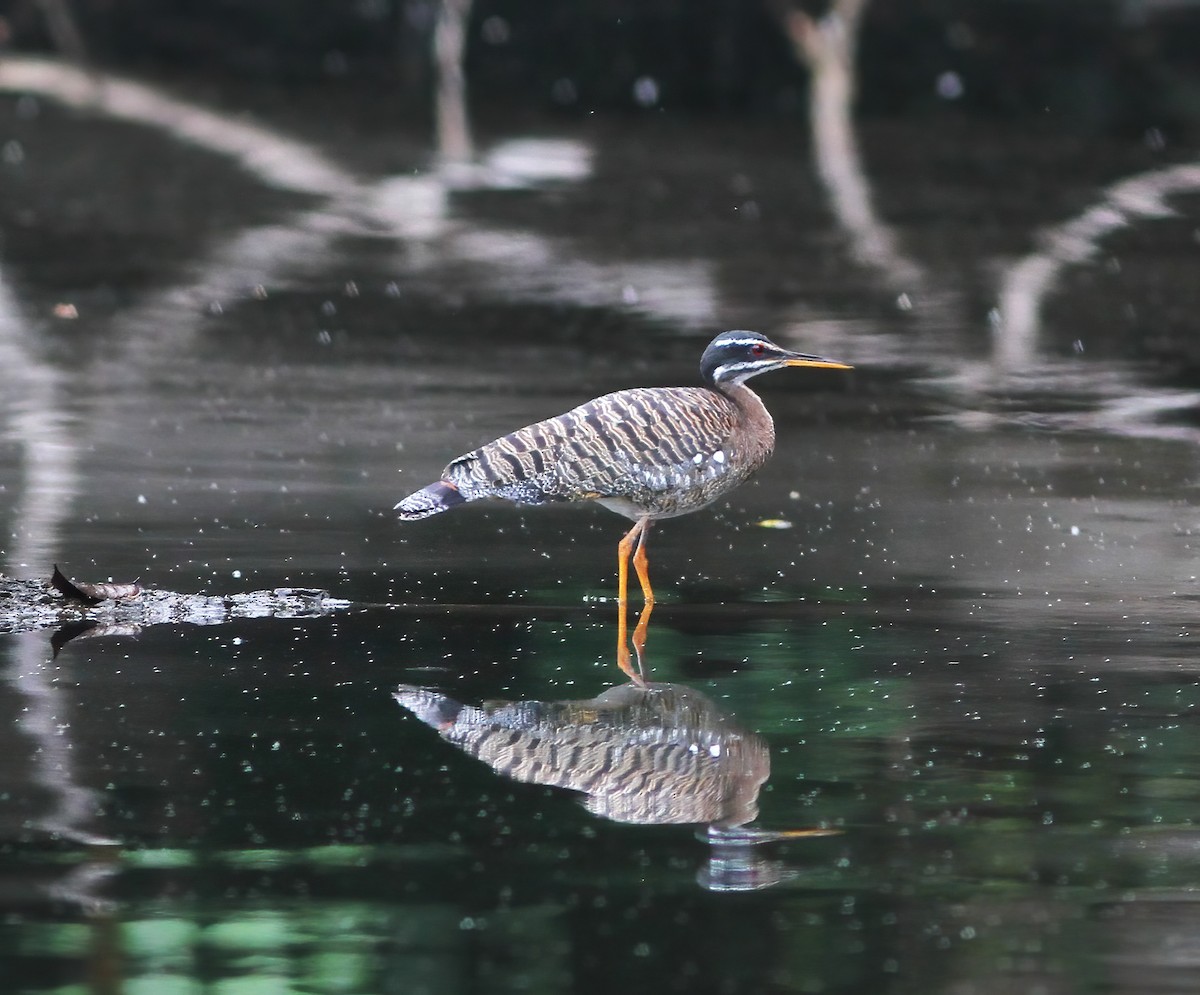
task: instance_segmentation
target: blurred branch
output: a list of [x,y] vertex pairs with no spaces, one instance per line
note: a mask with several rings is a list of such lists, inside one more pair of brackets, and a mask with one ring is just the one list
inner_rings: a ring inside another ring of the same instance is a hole
[[87,60],[87,52],[82,33],[70,5],[69,0],[34,0],[46,21],[47,29],[59,53],[78,65],[83,65]]
[[466,104],[466,88],[464,66],[466,51],[466,29],[473,0],[441,0],[440,12],[434,31],[433,46],[437,72],[437,91],[435,99],[436,123],[438,150],[443,162],[467,162],[473,157],[473,146]]
[[993,328],[993,354],[1000,369],[1016,373],[1037,363],[1041,324],[1041,308],[1046,297],[1056,288],[1066,267],[1090,261],[1096,254],[1104,238],[1139,221],[1169,218],[1176,214],[1167,199],[1200,192],[1200,163],[1192,162],[1152,170],[1122,179],[1102,190],[1099,198],[1079,215],[1039,233],[1037,250],[1014,262],[1003,272],[998,293],[997,320]]
[[835,0],[827,14],[817,19],[788,0],[768,0],[769,8],[773,11],[797,58],[811,72],[810,120],[816,169],[838,223],[848,235],[857,259],[882,271],[898,291],[911,292],[923,279],[922,268],[899,250],[893,231],[876,215],[853,128],[851,111],[856,89],[856,41],[860,23],[868,0]]
[[835,0],[827,14],[818,19],[798,8],[788,0],[770,0],[770,5],[792,46],[797,59],[815,72],[835,62],[846,73],[852,99],[853,93],[857,34],[862,15],[869,0]]

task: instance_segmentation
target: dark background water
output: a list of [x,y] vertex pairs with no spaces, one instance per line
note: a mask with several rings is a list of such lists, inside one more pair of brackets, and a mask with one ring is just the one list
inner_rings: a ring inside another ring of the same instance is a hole
[[[353,606],[325,617],[163,626],[72,641],[55,654],[47,631],[0,633],[0,963],[3,991],[458,991],[967,992],[1192,991],[1197,960],[1197,673],[1195,320],[1200,239],[1195,162],[1194,4],[869,6],[860,37],[858,143],[878,225],[893,248],[871,256],[818,173],[806,121],[808,81],[766,13],[717,3],[691,18],[668,6],[587,5],[585,14],[476,5],[467,65],[480,161],[519,163],[506,183],[442,170],[428,133],[427,7],[381,4],[295,15],[268,7],[75,9],[93,57],[180,102],[155,115],[119,102],[71,106],[58,77],[0,76],[0,539],[6,575],[45,578],[56,561],[73,577],[219,595],[291,585],[324,588]],[[689,825],[624,825],[592,814],[567,790],[501,778],[393,702],[398,684],[431,686],[463,702],[589,700],[623,680],[615,665],[615,545],[626,524],[603,509],[482,507],[402,526],[390,507],[463,450],[612,388],[693,381],[702,346],[724,327],[748,327],[855,364],[853,375],[787,372],[756,381],[777,422],[778,452],[757,479],[708,511],[659,525],[650,546],[657,593],[646,658],[654,678],[700,691],[771,755],[754,828],[835,830],[834,835],[718,847]],[[36,50],[46,30],[31,6],[8,12],[16,46]],[[210,139],[191,129],[204,109],[226,113]],[[646,76],[661,96],[639,104],[630,86]]]

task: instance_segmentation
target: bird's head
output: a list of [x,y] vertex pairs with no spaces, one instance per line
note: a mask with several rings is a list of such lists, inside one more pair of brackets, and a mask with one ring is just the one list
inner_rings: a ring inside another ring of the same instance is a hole
[[702,355],[700,369],[704,382],[713,386],[739,384],[756,375],[789,366],[847,370],[853,367],[843,363],[785,349],[759,333],[736,330],[723,332],[714,338]]

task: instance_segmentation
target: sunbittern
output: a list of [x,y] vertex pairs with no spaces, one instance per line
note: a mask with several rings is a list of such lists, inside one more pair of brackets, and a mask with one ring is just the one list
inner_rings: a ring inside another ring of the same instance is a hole
[[766,741],[743,727],[701,692],[680,684],[653,684],[642,688],[625,683],[586,700],[550,701],[490,701],[473,707],[432,689],[401,684],[394,695],[397,702],[461,750],[515,781],[553,785],[584,793],[587,810],[613,821],[642,824],[709,824],[721,830],[744,826],[756,818],[758,793],[770,774],[770,757]]
[[788,366],[849,370],[846,364],[784,349],[757,332],[727,331],[713,338],[699,362],[703,386],[632,388],[598,397],[562,415],[521,428],[450,462],[440,479],[397,503],[401,520],[418,520],[477,499],[499,497],[523,504],[591,500],[636,522],[619,543],[618,579],[619,607],[618,653],[622,668],[632,676],[626,643],[628,566],[631,556],[646,603],[633,639],[640,661],[653,595],[648,573],[646,538],[651,522],[699,510],[743,482],[764,464],[774,448],[774,424],[762,401],[744,382],[754,376]]

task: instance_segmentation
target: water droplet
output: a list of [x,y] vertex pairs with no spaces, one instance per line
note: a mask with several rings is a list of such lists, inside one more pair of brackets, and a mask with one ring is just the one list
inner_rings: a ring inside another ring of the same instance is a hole
[[953,71],[945,71],[938,76],[935,85],[935,90],[938,96],[944,99],[953,100],[961,98],[965,92],[965,85],[960,75]]
[[637,79],[633,86],[633,94],[635,102],[644,107],[650,107],[656,105],[659,101],[660,94],[658,82],[653,78],[646,75]]
[[485,42],[492,45],[504,45],[511,39],[511,29],[508,23],[504,18],[497,15],[493,15],[486,18],[481,25],[481,34]]

